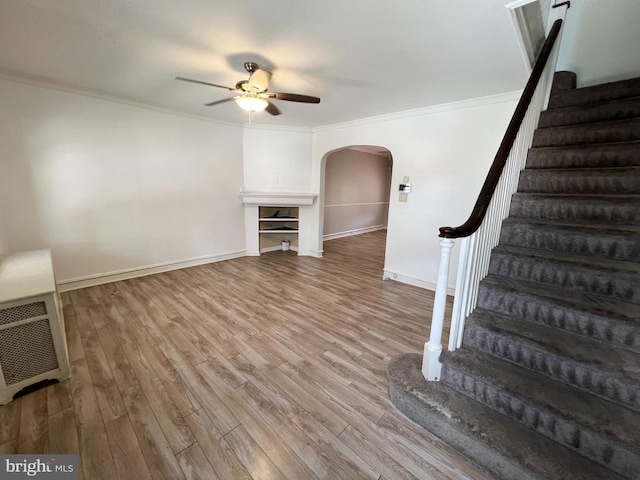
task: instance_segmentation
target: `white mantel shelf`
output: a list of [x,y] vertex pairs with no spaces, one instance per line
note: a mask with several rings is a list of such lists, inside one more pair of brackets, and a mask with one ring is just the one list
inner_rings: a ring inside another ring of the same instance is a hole
[[309,206],[313,204],[318,194],[308,193],[297,193],[275,192],[241,192],[240,195],[243,205],[268,206]]

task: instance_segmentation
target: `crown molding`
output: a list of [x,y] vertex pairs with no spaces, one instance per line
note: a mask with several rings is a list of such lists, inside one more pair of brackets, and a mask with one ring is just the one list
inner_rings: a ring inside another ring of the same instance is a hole
[[515,101],[519,100],[523,90],[516,91],[470,99],[436,105],[386,114],[345,122],[315,127],[311,130],[315,133],[361,126],[405,119],[422,116],[426,116],[434,114],[467,109]]
[[84,89],[35,76],[23,74],[12,71],[0,69],[0,79],[16,83],[24,84],[39,88],[51,89],[63,92],[131,106],[166,114],[227,126],[240,127],[246,129],[281,131],[305,133],[315,133],[410,118],[501,103],[519,100],[522,91],[516,91],[425,107],[380,115],[344,122],[313,127],[305,127],[229,122],[219,120],[167,108],[161,107],[123,96],[118,96],[95,90]]
[[66,84],[52,81],[44,78],[0,69],[0,79],[16,83],[24,84],[38,88],[44,88],[96,99],[112,102],[166,114],[178,116],[191,119],[203,121],[226,126],[243,127],[243,123],[227,122],[193,114],[187,113],[173,109],[161,107],[124,96],[118,96],[100,91],[96,90],[84,89]]

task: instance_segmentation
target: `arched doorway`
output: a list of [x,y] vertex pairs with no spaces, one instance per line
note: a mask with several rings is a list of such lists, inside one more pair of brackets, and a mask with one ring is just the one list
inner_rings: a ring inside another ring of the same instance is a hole
[[[383,237],[387,227],[393,162],[391,152],[385,147],[369,145],[353,145],[330,152],[323,161],[323,183],[321,203],[322,207],[322,242],[384,230]],[[385,241],[381,247],[384,251]]]

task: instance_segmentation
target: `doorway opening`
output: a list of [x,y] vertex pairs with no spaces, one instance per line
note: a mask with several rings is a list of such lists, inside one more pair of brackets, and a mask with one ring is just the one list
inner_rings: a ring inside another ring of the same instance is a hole
[[382,264],[380,270],[384,265],[384,252],[386,248],[386,232],[388,221],[393,159],[390,151],[385,147],[369,145],[354,145],[332,151],[324,158],[323,165],[322,225],[322,237],[325,255],[339,248],[343,251],[357,240],[361,248],[371,249],[371,255],[381,258]]

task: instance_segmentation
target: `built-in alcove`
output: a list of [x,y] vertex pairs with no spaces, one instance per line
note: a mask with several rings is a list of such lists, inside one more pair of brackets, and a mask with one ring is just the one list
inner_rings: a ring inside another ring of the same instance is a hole
[[[258,207],[259,235],[259,249],[260,253],[283,249],[289,249],[297,252],[299,249],[298,237],[299,225],[299,207],[295,206],[269,206],[261,205]],[[285,241],[287,244],[285,248]]]
[[316,198],[317,194],[301,193],[242,192],[240,196],[245,209],[245,224],[248,254],[257,256],[265,252],[282,249],[282,242],[288,239],[291,250],[295,251],[300,255],[308,255],[310,219],[310,209]]

